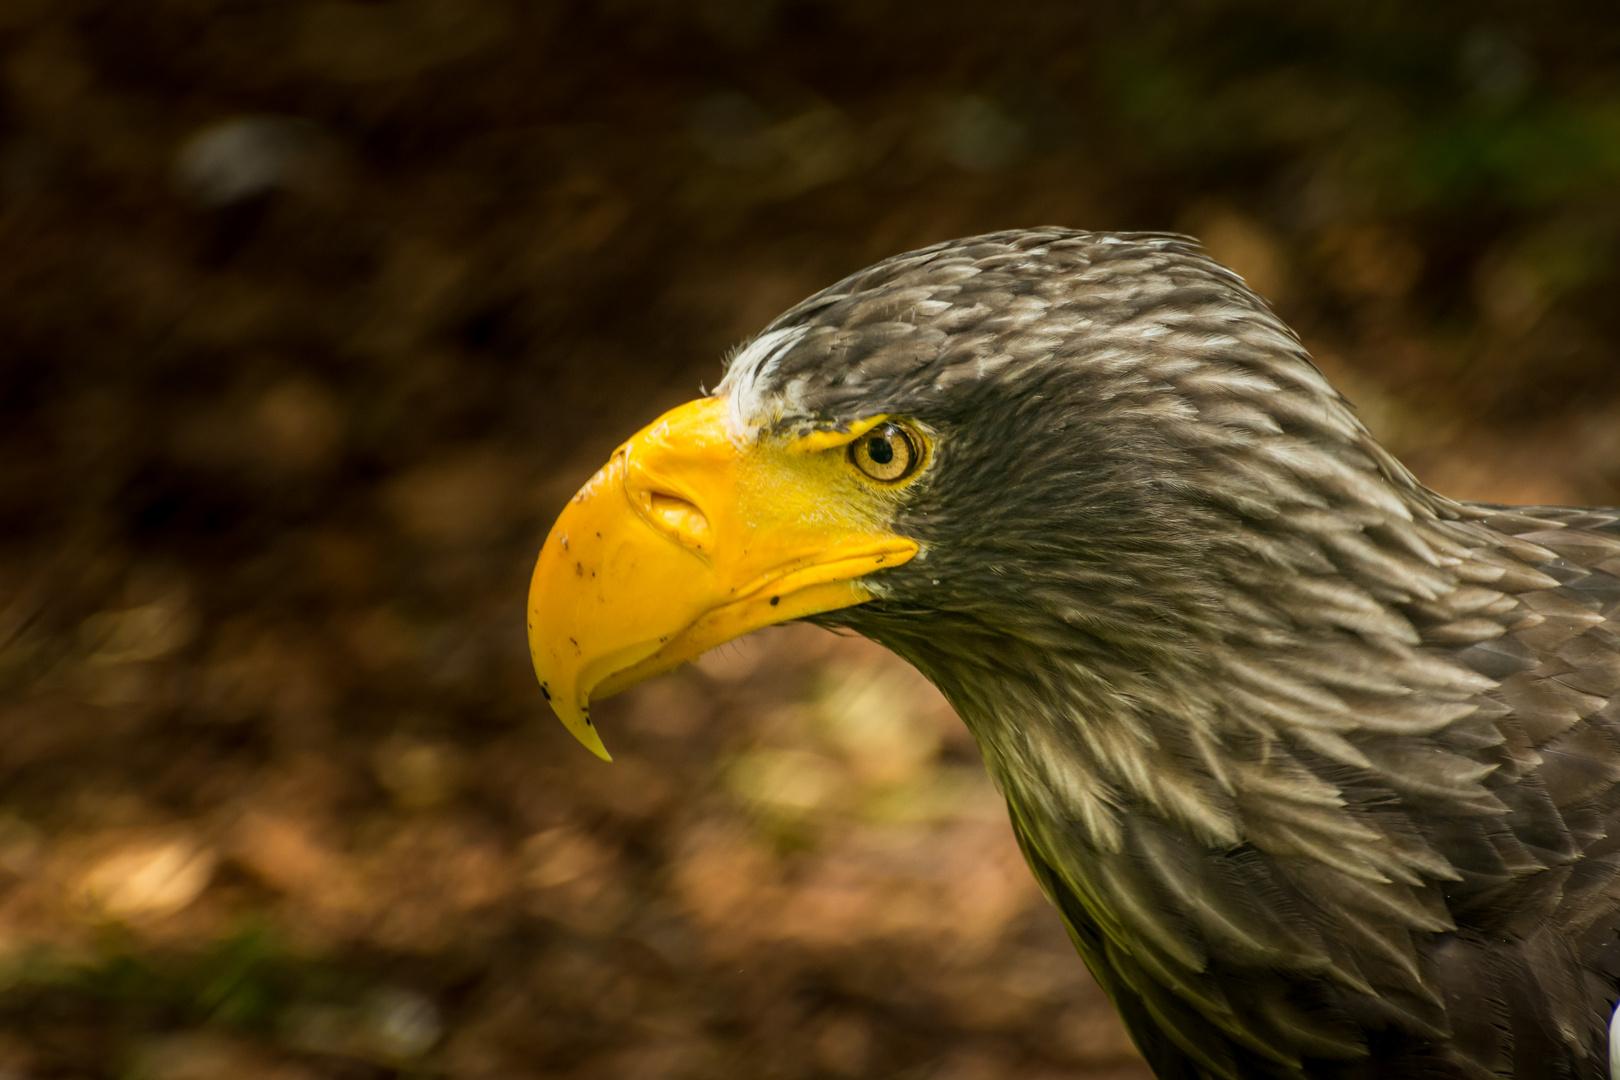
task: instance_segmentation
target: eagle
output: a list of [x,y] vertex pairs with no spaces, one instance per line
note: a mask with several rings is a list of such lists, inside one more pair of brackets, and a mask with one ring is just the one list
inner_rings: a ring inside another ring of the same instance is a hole
[[878,262],[790,308],[734,354],[716,391],[664,414],[620,446],[563,510],[541,549],[528,600],[531,653],[546,699],[574,736],[605,759],[589,705],[759,627],[794,619],[855,631],[899,654],[941,689],[977,741],[1030,868],[1155,1073],[1164,1080],[1279,1078],[1607,1078],[1610,1024],[1620,990],[1620,510],[1463,503],[1427,489],[1376,441],[1266,302],[1186,236],[1038,228],[958,239]]

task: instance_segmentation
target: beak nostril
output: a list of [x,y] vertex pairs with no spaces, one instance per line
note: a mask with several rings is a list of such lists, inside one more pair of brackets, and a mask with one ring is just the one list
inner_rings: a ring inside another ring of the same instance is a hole
[[683,543],[699,547],[708,541],[710,530],[708,519],[693,503],[667,492],[649,491],[646,496],[649,515],[653,522],[674,533]]

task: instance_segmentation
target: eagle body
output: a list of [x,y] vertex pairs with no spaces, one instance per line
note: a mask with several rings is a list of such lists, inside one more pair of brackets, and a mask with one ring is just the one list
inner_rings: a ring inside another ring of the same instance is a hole
[[761,336],[791,343],[737,358],[720,392],[780,409],[767,422],[881,411],[915,416],[940,430],[939,461],[904,515],[925,555],[888,573],[885,598],[818,617],[881,641],[934,680],[976,735],[1032,869],[1159,1077],[1607,1077],[1607,1024],[1620,992],[1620,511],[1466,505],[1427,491],[1373,439],[1264,302],[1184,239],[1038,230],[963,240],[877,264],[785,313]]
[[863,578],[870,600],[810,616],[884,643],[936,683],[974,733],[1031,868],[1158,1077],[1165,1078],[1607,1078],[1608,1025],[1620,992],[1620,510],[1472,505],[1429,491],[1377,443],[1263,300],[1186,238],[1160,234],[1099,234],[1052,228],[957,240],[878,263],[789,309],[735,356],[717,393],[738,439],[841,428],[875,415],[904,418],[929,442],[926,467],[889,498],[892,531],[916,542],[916,557]]

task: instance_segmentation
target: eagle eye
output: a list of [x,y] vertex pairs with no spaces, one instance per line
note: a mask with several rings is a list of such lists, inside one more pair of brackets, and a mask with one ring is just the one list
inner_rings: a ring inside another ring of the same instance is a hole
[[914,471],[920,459],[917,445],[912,435],[899,424],[885,423],[857,439],[850,445],[849,456],[853,464],[868,477],[885,482],[895,482],[903,479]]

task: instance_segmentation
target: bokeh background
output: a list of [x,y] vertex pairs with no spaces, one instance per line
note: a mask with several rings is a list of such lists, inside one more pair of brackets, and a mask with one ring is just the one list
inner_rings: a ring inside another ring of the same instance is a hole
[[955,236],[1031,224],[1193,232],[1275,303],[1373,427],[1431,485],[1456,496],[1504,502],[1620,503],[1620,18],[1609,4],[1249,0],[1174,3],[810,0],[3,0],[0,40],[0,1078],[37,1078],[705,1077],[1138,1078],[1148,1075],[1024,870],[969,737],[922,679],[871,645],[803,627],[775,628],[601,706],[597,718],[618,762],[597,763],[549,717],[528,669],[522,607],[531,562],[553,514],[625,434],[719,378],[721,357],[791,302],[880,257]]

